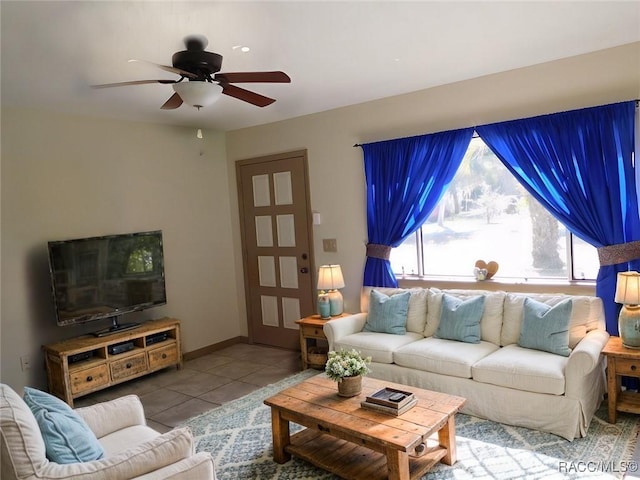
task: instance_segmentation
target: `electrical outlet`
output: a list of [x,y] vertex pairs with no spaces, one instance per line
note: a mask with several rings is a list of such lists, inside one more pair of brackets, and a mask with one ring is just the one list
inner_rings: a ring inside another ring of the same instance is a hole
[[326,252],[337,252],[337,240],[335,239],[323,239],[323,251]]
[[25,355],[20,357],[21,367],[22,371],[25,371],[30,370],[31,366],[31,362],[30,357],[29,355]]

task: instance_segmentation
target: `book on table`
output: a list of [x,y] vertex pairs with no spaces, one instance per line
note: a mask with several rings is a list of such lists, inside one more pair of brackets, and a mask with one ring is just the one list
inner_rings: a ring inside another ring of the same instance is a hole
[[381,412],[387,414],[397,416],[401,415],[406,412],[412,408],[417,404],[417,400],[414,398],[413,400],[399,408],[395,408],[389,407],[382,405],[365,401],[361,401],[361,407],[367,409]]
[[400,390],[389,387],[384,388],[367,397],[361,403],[361,407],[396,415],[400,415],[416,405],[417,401],[411,392]]

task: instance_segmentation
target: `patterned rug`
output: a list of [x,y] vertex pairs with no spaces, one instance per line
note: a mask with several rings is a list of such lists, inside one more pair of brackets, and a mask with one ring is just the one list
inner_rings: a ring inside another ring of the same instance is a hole
[[[600,478],[607,479],[622,478],[625,472],[635,472],[637,465],[631,460],[638,430],[638,419],[635,415],[619,414],[617,423],[613,426],[607,422],[606,404],[603,404],[591,423],[587,436],[570,442],[558,436],[518,427],[513,427],[462,414],[456,415],[456,430],[458,461],[452,467],[440,463],[422,479],[557,479]],[[279,391],[319,373],[310,369],[299,373],[187,421],[184,425],[191,427],[195,435],[197,451],[210,451],[215,459],[218,480],[250,479],[275,480],[336,479],[336,477],[294,457],[287,463],[280,465],[273,461],[270,408],[263,404],[263,400]],[[303,428],[291,424],[291,434]]]

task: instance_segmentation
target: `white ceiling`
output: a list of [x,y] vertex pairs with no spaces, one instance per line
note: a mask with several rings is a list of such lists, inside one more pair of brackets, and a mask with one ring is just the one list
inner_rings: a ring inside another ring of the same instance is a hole
[[[1,99],[3,106],[33,107],[87,115],[228,130],[266,123],[386,97],[634,42],[640,40],[640,1],[517,2],[461,1],[409,2],[331,2],[91,1],[38,2],[2,0],[0,4],[1,26]],[[159,107],[174,93],[170,85],[155,84],[98,90],[88,89],[91,84],[144,79],[179,78],[146,64],[126,62],[132,58],[170,65],[172,53],[184,49],[183,37],[201,33],[210,39],[208,49],[224,56],[222,71],[283,70],[291,76],[292,84],[249,84],[239,85],[277,99],[271,106],[259,108],[227,96],[201,111],[184,105],[177,110],[162,111]],[[252,50],[244,55],[232,46],[247,45]]]

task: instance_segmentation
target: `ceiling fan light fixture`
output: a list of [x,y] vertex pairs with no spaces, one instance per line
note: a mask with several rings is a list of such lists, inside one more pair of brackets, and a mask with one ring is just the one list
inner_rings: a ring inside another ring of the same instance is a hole
[[222,87],[217,83],[202,81],[193,81],[174,83],[173,88],[183,101],[184,103],[197,108],[206,107],[216,102],[222,94]]

